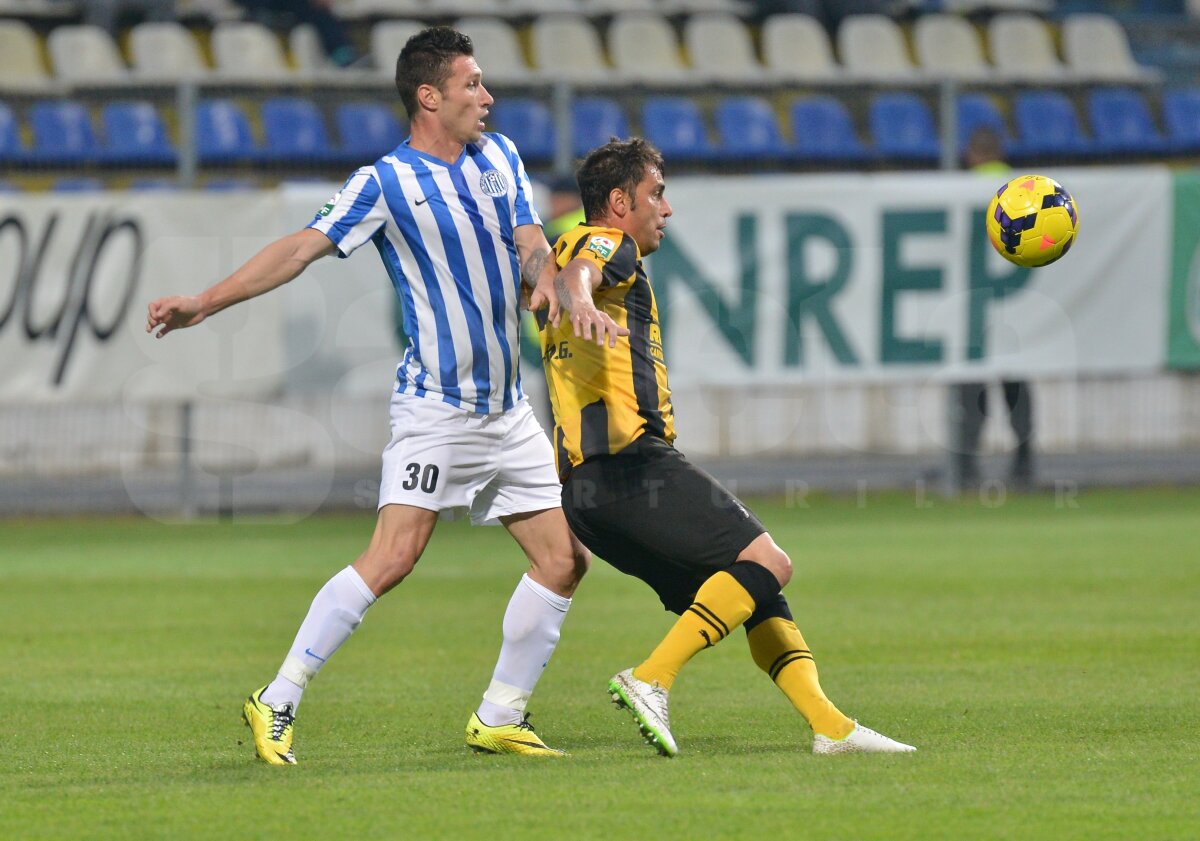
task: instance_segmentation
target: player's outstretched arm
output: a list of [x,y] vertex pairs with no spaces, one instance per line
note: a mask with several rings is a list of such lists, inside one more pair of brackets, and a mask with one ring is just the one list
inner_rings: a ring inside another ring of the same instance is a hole
[[147,331],[159,339],[174,330],[194,326],[221,310],[269,291],[295,278],[313,261],[332,252],[335,246],[325,235],[315,230],[307,228],[270,243],[229,276],[196,296],[170,296],[154,300],[148,305]]
[[599,268],[591,261],[577,258],[569,262],[555,277],[555,290],[559,307],[552,320],[556,328],[564,311],[573,325],[575,336],[603,345],[607,339],[609,347],[616,347],[618,336],[628,336],[630,331],[619,325],[606,313],[595,307],[593,293],[599,286],[603,277]]

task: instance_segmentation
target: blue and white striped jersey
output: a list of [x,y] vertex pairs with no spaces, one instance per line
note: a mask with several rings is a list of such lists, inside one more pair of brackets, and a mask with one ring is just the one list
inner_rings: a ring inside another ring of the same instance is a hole
[[368,240],[376,245],[402,303],[409,346],[397,369],[397,391],[435,398],[478,413],[498,413],[512,408],[523,396],[519,378],[520,272],[513,231],[518,225],[542,224],[533,206],[531,186],[514,144],[502,135],[487,132],[477,144],[468,144],[458,162],[451,165],[411,148],[406,141],[374,164],[358,169],[308,226],[327,235],[344,258]]

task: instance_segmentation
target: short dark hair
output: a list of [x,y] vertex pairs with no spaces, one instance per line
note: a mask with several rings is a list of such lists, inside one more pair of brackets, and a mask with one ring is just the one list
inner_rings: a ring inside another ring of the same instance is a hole
[[608,143],[595,149],[588,154],[577,170],[577,180],[584,211],[588,220],[598,219],[606,213],[609,193],[618,187],[632,196],[649,167],[655,167],[665,176],[664,161],[661,152],[647,140],[637,137],[623,140],[613,137]]
[[397,90],[410,119],[418,112],[416,92],[421,85],[428,84],[440,90],[450,75],[450,66],[457,57],[464,55],[473,56],[473,43],[467,35],[445,26],[434,26],[423,30],[410,38],[401,51],[397,60],[395,81]]

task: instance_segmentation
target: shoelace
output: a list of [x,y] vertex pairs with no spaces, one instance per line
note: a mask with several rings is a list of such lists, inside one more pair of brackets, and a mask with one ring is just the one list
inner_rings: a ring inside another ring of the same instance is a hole
[[516,725],[519,729],[534,732],[534,727],[529,721],[529,713],[526,713],[520,723]]
[[283,732],[293,723],[295,717],[291,710],[291,706],[287,706],[282,709],[272,709],[271,738],[274,742],[282,739]]

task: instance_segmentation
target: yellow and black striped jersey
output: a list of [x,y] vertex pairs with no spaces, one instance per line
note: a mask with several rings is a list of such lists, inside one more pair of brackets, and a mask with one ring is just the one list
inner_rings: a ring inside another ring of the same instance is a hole
[[615,229],[581,225],[562,234],[554,246],[559,269],[578,257],[592,262],[602,273],[602,282],[594,292],[594,304],[631,333],[619,339],[615,349],[575,335],[566,313],[557,329],[547,323],[541,330],[542,356],[556,423],[553,435],[559,476],[591,456],[617,453],[645,433],[674,442],[675,427],[655,298],[634,239]]

